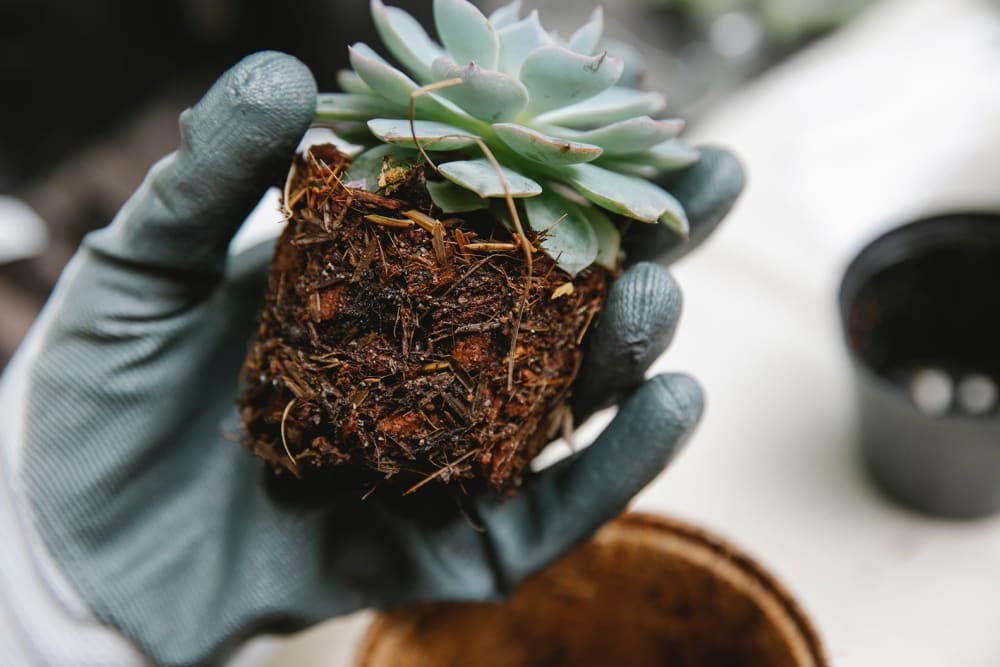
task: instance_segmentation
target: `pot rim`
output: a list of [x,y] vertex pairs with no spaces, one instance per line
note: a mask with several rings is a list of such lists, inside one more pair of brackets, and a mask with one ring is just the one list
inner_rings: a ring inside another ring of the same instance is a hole
[[[665,543],[658,546],[665,553],[683,554],[685,547],[693,548],[687,555],[700,555],[702,564],[719,576],[739,585],[745,594],[772,604],[767,605],[779,613],[781,618],[771,618],[798,654],[804,652],[816,667],[826,667],[829,663],[822,641],[812,622],[787,589],[767,570],[744,552],[725,540],[697,526],[680,520],[646,512],[628,512],[610,522],[600,530],[597,539],[611,539],[622,540],[635,539],[644,533],[667,539],[674,544]],[[366,631],[356,652],[353,667],[376,667],[374,659],[382,638],[396,626],[395,612],[379,612]],[[424,613],[436,605],[432,603],[420,605],[419,609]],[[733,581],[734,575],[743,581]]]
[[[848,326],[850,312],[863,287],[879,272],[915,254],[935,247],[943,241],[955,245],[965,240],[981,245],[983,241],[982,231],[985,226],[992,226],[990,239],[1000,248],[1000,212],[984,210],[960,210],[942,212],[901,223],[869,240],[858,250],[842,273],[837,292],[837,307],[841,341],[851,363],[863,381],[899,405],[910,405],[905,396],[891,380],[880,374],[865,361],[851,343]],[[982,418],[957,414],[934,418],[975,425],[983,422]]]

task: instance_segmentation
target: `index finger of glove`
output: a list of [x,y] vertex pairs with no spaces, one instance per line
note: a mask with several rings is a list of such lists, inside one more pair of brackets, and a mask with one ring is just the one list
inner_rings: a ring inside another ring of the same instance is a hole
[[295,58],[278,52],[263,52],[248,56],[222,75],[202,99],[180,116],[181,145],[178,150],[155,165],[138,191],[127,202],[111,226],[88,239],[88,246],[130,263],[186,272],[221,274],[230,238],[270,185],[278,181],[315,113],[316,84],[308,68]]
[[571,401],[574,417],[579,422],[585,420],[591,413],[616,401],[620,395],[631,392],[641,383],[648,368],[665,350],[673,337],[682,307],[682,294],[667,268],[652,263],[645,262],[632,265],[613,284],[598,320],[589,332],[585,359],[573,386]]
[[479,511],[492,547],[494,569],[501,588],[507,590],[561,556],[625,509],[630,500],[664,469],[698,422],[703,408],[703,394],[697,383],[686,375],[659,375],[646,382],[625,402],[612,422],[591,446],[574,457],[542,472],[523,488],[518,497],[504,502],[492,501]]

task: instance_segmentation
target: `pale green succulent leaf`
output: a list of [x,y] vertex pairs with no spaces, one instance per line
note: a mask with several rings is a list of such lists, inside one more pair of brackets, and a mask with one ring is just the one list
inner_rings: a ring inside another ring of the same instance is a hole
[[560,46],[553,45],[537,48],[529,54],[522,65],[519,76],[530,95],[527,111],[533,115],[568,106],[590,98],[614,85],[622,73],[624,64],[621,59],[609,56],[604,52],[595,56],[585,56]]
[[345,93],[360,95],[372,95],[376,93],[352,70],[348,69],[343,69],[338,71],[337,76],[337,82],[340,89]]
[[612,271],[618,267],[618,258],[620,250],[621,234],[616,225],[600,210],[592,206],[581,207],[597,237],[598,254],[593,262]]
[[597,7],[593,11],[587,23],[580,27],[568,40],[568,47],[575,52],[587,55],[593,54],[597,49],[601,39],[604,27],[603,22],[603,8]]
[[316,117],[320,120],[356,120],[365,121],[373,117],[388,116],[407,113],[404,106],[394,104],[383,98],[367,95],[344,93],[324,93],[318,95]]
[[528,16],[515,23],[508,25],[497,32],[500,45],[500,53],[498,63],[499,71],[514,76],[519,76],[522,64],[529,53],[540,47],[553,44],[552,38],[542,27],[539,20],[537,10],[533,10]]
[[594,161],[594,164],[603,168],[624,174],[650,180],[654,179],[664,171],[652,165],[638,162],[634,156],[623,156],[606,158],[602,157]]
[[355,71],[363,81],[367,85],[379,95],[396,105],[408,106],[411,93],[418,88],[417,84],[405,74],[392,66],[368,46],[361,42],[349,47],[349,56],[351,64]]
[[573,128],[590,128],[605,125],[641,115],[652,115],[662,110],[667,102],[661,94],[616,86],[612,87],[586,100],[562,108],[554,109],[537,117],[534,121],[540,125],[555,125]]
[[678,233],[683,238],[688,238],[690,230],[689,221],[681,203],[674,197],[668,193],[669,197],[669,203],[667,208],[660,217],[659,221]]
[[520,81],[513,77],[496,71],[484,69],[473,63],[461,68],[447,58],[437,58],[433,65],[433,73],[438,80],[461,79],[463,83],[439,89],[438,94],[452,101],[472,116],[488,122],[496,122],[514,118],[524,109],[528,102],[528,91]]
[[700,152],[696,149],[677,139],[670,139],[654,146],[646,151],[629,156],[630,160],[643,164],[648,164],[660,170],[676,170],[692,165],[700,159]]
[[448,181],[428,181],[426,185],[429,194],[434,203],[446,214],[465,212],[484,209],[489,206],[489,200],[481,197],[474,192]]
[[358,56],[370,61],[389,67],[393,66],[376,51],[364,42],[358,42],[348,47],[349,55],[353,52]]
[[496,69],[500,48],[500,44],[496,31],[487,18],[472,4],[466,0],[434,0],[434,18],[438,33],[451,59],[461,66],[473,62],[485,69]]
[[419,154],[416,150],[404,148],[389,144],[381,144],[359,154],[354,158],[344,178],[344,182],[346,186],[373,192],[377,190],[379,177],[388,157],[390,164],[403,166],[415,163],[419,158]]
[[551,191],[547,191],[538,196],[525,200],[524,204],[529,226],[540,235],[539,243],[544,251],[557,262],[560,267],[572,276],[592,264],[599,254],[598,239],[589,219],[579,205]]
[[[366,84],[380,96],[391,103],[403,107],[408,112],[411,94],[420,87],[405,74],[389,64],[368,46],[360,42],[349,48],[350,61],[355,71]],[[415,110],[425,119],[447,122],[469,116],[449,102],[431,93],[417,96],[415,100]]]
[[474,192],[483,197],[504,197],[507,192],[514,197],[534,197],[542,192],[542,187],[535,181],[506,167],[501,166],[501,171],[507,184],[506,191],[495,167],[485,158],[450,162],[438,166],[440,173],[451,182]]
[[430,38],[418,21],[405,11],[394,7],[387,7],[379,0],[371,0],[371,11],[377,31],[388,49],[413,75],[419,81],[425,84],[431,82],[431,62],[444,53],[440,45]]
[[372,134],[383,141],[404,146],[416,146],[414,135],[426,151],[449,151],[468,147],[476,144],[475,138],[463,129],[442,122],[417,120],[413,122],[412,128],[408,118],[379,118],[368,121],[367,125]]
[[655,120],[647,116],[639,116],[614,123],[590,131],[556,131],[555,134],[571,139],[601,146],[606,156],[626,155],[641,152],[677,136],[684,127],[684,122],[678,119]]
[[601,155],[602,149],[598,146],[564,139],[548,135],[518,124],[503,123],[492,125],[494,132],[501,141],[520,155],[537,162],[552,165],[565,165],[582,163],[592,161]]
[[658,186],[646,180],[612,171],[590,164],[582,164],[561,168],[564,180],[589,200],[608,210],[643,222],[654,223],[677,201],[668,193]]
[[497,31],[507,26],[517,22],[519,20],[521,5],[521,0],[514,0],[514,1],[495,10],[489,17],[489,21]]

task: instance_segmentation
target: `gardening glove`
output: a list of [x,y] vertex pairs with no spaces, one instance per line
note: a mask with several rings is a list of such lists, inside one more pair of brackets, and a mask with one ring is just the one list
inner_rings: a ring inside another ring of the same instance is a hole
[[[589,448],[530,478],[512,499],[489,493],[469,499],[462,513],[453,506],[415,515],[372,498],[309,508],[275,501],[261,482],[262,463],[227,438],[240,431],[235,403],[239,374],[266,279],[266,247],[226,261],[229,239],[269,184],[279,181],[315,109],[315,84],[307,68],[288,55],[264,52],[247,58],[225,74],[196,106],[181,115],[182,147],[157,165],[109,227],[88,235],[5,377],[0,393],[2,415],[0,529],[6,537],[0,569],[0,635],[22,659],[4,664],[189,665],[221,659],[249,635],[266,631],[288,631],[361,608],[437,599],[495,601],[623,510],[630,498],[660,472],[699,418],[703,399],[696,382],[682,375],[662,375],[640,384],[643,372],[669,340],[680,310],[680,293],[665,269],[651,262],[632,266],[613,286],[586,360],[586,372],[605,386],[587,392],[603,398],[629,392],[614,420]],[[710,222],[728,208],[742,183],[730,157],[723,155],[690,173],[714,189],[710,196],[690,182],[688,200]]]

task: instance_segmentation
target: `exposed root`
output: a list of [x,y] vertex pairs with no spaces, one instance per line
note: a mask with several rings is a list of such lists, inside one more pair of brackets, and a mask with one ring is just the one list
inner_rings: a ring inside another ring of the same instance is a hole
[[298,463],[290,450],[286,436],[286,423],[290,412],[295,405],[296,399],[292,398],[286,406],[282,414],[280,429],[280,433],[282,444],[290,462],[295,475],[300,476],[298,468]]
[[410,495],[434,480],[444,475],[453,473],[458,465],[475,454],[476,450],[471,450],[455,461],[441,468],[435,472],[425,477],[424,479],[412,486],[403,493],[403,495]]

